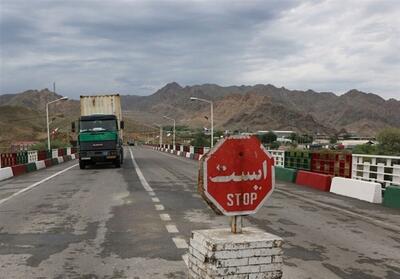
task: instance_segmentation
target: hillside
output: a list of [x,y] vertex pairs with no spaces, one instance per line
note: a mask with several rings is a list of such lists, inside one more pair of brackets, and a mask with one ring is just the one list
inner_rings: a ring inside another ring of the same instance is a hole
[[168,115],[177,119],[177,123],[192,126],[210,126],[204,116],[209,116],[209,104],[189,101],[191,96],[208,99],[214,101],[214,114],[216,127],[220,129],[237,129],[253,131],[274,129],[291,130],[299,132],[333,134],[344,130],[362,135],[373,135],[383,128],[391,126],[400,127],[400,102],[394,99],[386,100],[374,94],[352,90],[340,96],[327,92],[289,90],[285,88],[278,88],[272,85],[238,86],[223,87],[210,84],[181,87],[178,83],[173,82],[165,86],[150,96],[123,96],[123,108],[130,111],[133,116],[139,121],[147,123],[159,122],[163,115]]

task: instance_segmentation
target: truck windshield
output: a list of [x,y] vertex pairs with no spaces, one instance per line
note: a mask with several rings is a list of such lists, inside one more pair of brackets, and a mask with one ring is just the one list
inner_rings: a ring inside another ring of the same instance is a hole
[[87,120],[85,121],[80,121],[80,132],[93,131],[116,131],[117,129],[116,120]]

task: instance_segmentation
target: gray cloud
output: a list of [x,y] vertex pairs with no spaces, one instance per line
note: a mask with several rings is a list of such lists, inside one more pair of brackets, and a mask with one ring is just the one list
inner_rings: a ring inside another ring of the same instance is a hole
[[220,85],[269,83],[294,89],[311,89],[325,91],[343,92],[352,88],[377,93],[384,97],[396,97],[400,91],[398,53],[399,48],[400,4],[396,1],[363,1],[352,4],[347,1],[126,1],[27,1],[3,0],[0,15],[1,60],[0,65],[0,94],[16,92],[32,88],[49,87],[55,79],[60,93],[73,97],[85,93],[108,92],[119,92],[125,94],[150,94],[167,82],[176,81],[182,84],[216,83]]

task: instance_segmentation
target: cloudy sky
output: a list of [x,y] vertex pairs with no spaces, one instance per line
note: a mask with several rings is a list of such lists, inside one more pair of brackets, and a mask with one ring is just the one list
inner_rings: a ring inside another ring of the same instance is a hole
[[400,0],[377,0],[287,1],[283,0],[269,1],[150,1],[106,0],[90,1],[0,0],[0,7],[0,94],[20,92],[29,89],[51,88],[52,82],[56,81],[58,93],[74,97],[88,93],[113,92],[148,95],[169,82],[175,81],[183,85],[210,83],[229,85],[268,83],[292,89],[313,89],[317,91],[331,91],[340,94],[353,88],[376,93],[385,98],[400,98]]

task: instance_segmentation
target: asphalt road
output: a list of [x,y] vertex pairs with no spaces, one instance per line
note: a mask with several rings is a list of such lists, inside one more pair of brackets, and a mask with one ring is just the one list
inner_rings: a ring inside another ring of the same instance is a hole
[[[187,278],[186,267],[182,257],[187,251],[187,243],[192,230],[229,226],[227,217],[216,217],[196,192],[197,162],[141,147],[134,147],[125,151],[125,162],[120,170],[106,164],[81,171],[74,161],[5,181],[0,182],[0,278]],[[383,207],[289,184],[277,183],[276,190],[266,204],[256,215],[246,218],[245,226],[255,226],[280,236],[285,240],[284,251],[285,257],[284,278],[292,279],[319,278],[364,278],[400,278],[400,212]]]

